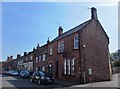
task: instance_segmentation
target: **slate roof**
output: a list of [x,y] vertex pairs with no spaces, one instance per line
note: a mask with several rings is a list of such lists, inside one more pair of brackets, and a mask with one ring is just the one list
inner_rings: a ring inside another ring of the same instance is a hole
[[86,21],[83,23],[71,29],[57,37],[50,42],[52,42],[56,41],[69,35],[80,30],[88,24],[90,24],[88,23],[92,20],[91,19],[87,21]]

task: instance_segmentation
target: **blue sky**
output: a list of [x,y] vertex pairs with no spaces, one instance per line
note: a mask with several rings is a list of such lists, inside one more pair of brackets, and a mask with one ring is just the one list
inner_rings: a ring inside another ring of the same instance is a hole
[[97,9],[98,15],[99,20],[104,28],[110,39],[110,43],[109,46],[110,52],[113,52],[117,50],[118,48],[118,10],[117,5],[112,4],[108,3],[80,3],[61,3],[55,2],[57,3],[50,2],[52,3],[45,2],[47,3],[39,2],[22,2],[13,2],[7,3],[9,2],[6,2],[2,3],[2,59],[5,60],[6,60],[7,56],[13,55],[15,59],[17,54],[23,54],[24,51],[28,52],[32,50],[37,44],[38,43],[41,45],[46,44],[48,38],[49,36],[50,40],[54,39],[58,34],[58,27],[60,24],[63,28],[65,33],[65,31],[67,31],[72,28],[91,18],[90,8],[94,5]]

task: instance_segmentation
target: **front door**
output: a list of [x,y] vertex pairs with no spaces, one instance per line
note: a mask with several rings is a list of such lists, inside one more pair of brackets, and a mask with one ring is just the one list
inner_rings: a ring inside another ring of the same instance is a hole
[[56,61],[56,71],[55,76],[57,79],[58,75],[58,61]]
[[48,72],[49,76],[53,76],[53,66],[51,62],[48,66]]

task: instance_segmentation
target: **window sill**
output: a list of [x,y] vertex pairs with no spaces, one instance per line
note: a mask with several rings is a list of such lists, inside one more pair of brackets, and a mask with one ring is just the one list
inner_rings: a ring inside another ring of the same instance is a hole
[[80,48],[74,48],[74,50],[78,50]]
[[74,77],[76,75],[70,75],[72,74],[68,75],[70,74],[62,74],[65,76],[69,76]]

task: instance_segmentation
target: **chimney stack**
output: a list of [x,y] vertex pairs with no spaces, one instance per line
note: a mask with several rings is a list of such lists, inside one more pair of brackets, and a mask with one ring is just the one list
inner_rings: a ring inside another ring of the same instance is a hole
[[37,42],[37,50],[39,48],[39,44]]
[[10,60],[13,60],[13,56],[10,56]]
[[62,26],[59,26],[58,32],[58,36],[59,36],[64,33],[63,32]]
[[20,58],[21,55],[19,54],[17,54],[17,59]]
[[97,14],[97,9],[93,7],[91,9],[91,19],[93,19],[97,20],[98,19]]
[[33,51],[35,51],[35,47],[34,46]]
[[9,60],[9,56],[8,55],[7,60]]
[[50,42],[49,38],[48,36],[47,44],[51,43]]
[[24,56],[27,55],[27,52],[24,52]]

